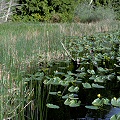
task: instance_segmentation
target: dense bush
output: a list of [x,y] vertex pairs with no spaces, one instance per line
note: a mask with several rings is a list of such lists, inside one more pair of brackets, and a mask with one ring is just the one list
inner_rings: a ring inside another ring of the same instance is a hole
[[[114,10],[117,14],[116,18],[119,19],[120,14],[120,10],[119,5],[120,4],[118,0],[111,0],[113,1],[107,0],[93,0],[92,4],[90,6],[89,4],[90,0],[89,2],[86,0],[87,1],[79,0],[40,0],[42,1],[36,0],[30,0],[32,1],[26,0],[18,0],[18,3],[22,5],[20,6],[22,7],[16,8],[16,13],[13,17],[13,20],[16,21],[33,21],[52,22],[72,22],[73,20],[79,22],[79,21],[84,22],[88,22],[102,20],[107,18],[108,19],[114,19],[115,16],[113,15],[116,14],[112,11]],[[74,16],[74,13],[76,13],[78,14]],[[78,7],[77,8],[77,9],[74,8]],[[85,4],[86,3],[88,4]]]
[[54,22],[59,22],[63,21],[64,22],[68,21],[72,21],[74,9],[78,3],[80,3],[81,0],[75,0],[77,1],[73,0],[40,0],[42,1],[36,0],[30,0],[32,1],[26,0],[19,0],[19,4],[23,4],[22,5],[20,9],[17,9],[17,13],[14,17],[13,15],[13,20],[17,20],[30,21],[45,21],[49,22],[47,21]]
[[79,17],[80,22],[89,22],[87,23],[92,22],[94,22],[102,20],[107,20],[107,19],[111,20],[115,19],[115,14],[114,10],[109,7],[100,6],[94,7],[96,6],[91,6],[87,4],[81,4],[79,5],[78,5],[75,11],[75,17],[76,15],[78,19]]

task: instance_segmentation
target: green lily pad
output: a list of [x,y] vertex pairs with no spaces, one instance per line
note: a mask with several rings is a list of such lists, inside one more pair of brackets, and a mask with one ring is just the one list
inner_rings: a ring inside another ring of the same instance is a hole
[[75,97],[79,95],[75,94],[70,94],[69,97],[71,99],[75,99],[73,100],[78,99],[80,99]]
[[79,74],[78,73],[77,77],[84,78],[86,74],[87,73],[83,72]]
[[114,72],[113,74],[108,75],[107,78],[108,80],[112,80],[115,76]]
[[116,99],[115,96],[112,100],[111,98],[111,104],[114,106],[120,107],[120,98]]
[[99,109],[98,106],[84,106],[89,109],[94,109],[95,110]]
[[109,104],[109,99],[105,98],[107,99],[104,99],[104,103],[105,105],[109,105],[110,103]]
[[48,103],[48,104],[45,105],[49,108],[59,109],[60,107],[59,106]]
[[98,99],[95,99],[92,103],[93,105],[98,106],[102,106],[104,103],[104,99],[96,98]]
[[119,80],[120,82],[120,76],[117,76],[117,80]]
[[95,71],[93,70],[88,70],[86,71],[90,74],[95,74]]
[[117,106],[117,102],[116,98],[112,98],[114,99],[111,99],[111,103],[113,106]]
[[78,101],[76,100],[71,100],[69,106],[72,107],[76,107],[80,106],[81,101],[76,102]]
[[106,87],[96,84],[92,83],[92,87],[95,88],[104,88]]
[[66,95],[62,96],[63,99],[67,99],[69,96],[67,93]]
[[97,77],[94,79],[94,83],[95,82],[103,83],[104,81],[104,79],[100,76],[101,77]]
[[98,71],[101,72],[106,72],[106,70],[104,68],[100,67],[98,67]]
[[93,76],[89,77],[90,80],[95,80],[96,76],[95,75],[91,75]]
[[110,119],[111,120],[118,120],[117,117],[117,115],[113,115]]
[[68,91],[73,92],[78,92],[79,88],[78,86],[74,87],[76,86],[72,86],[68,88]]
[[69,81],[62,81],[62,79],[59,83],[63,86],[68,86],[69,85]]
[[81,46],[79,46],[79,48],[78,52],[83,52],[83,47]]
[[49,80],[44,80],[44,82],[43,83],[47,85],[52,84],[53,80],[51,79]]
[[75,81],[74,78],[75,77],[67,76],[65,79],[65,81],[74,82]]
[[55,72],[55,75],[65,75],[65,73],[61,72]]
[[70,103],[70,99],[66,99],[64,102],[65,105],[69,105]]
[[82,83],[83,87],[87,89],[91,88],[91,85],[88,83]]
[[57,92],[49,92],[50,95],[57,95]]
[[52,84],[55,85],[60,85],[61,79],[58,77],[54,77],[56,78],[53,78]]

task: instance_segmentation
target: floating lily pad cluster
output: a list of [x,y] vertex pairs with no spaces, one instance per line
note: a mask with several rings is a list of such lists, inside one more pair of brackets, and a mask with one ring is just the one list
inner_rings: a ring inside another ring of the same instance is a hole
[[[37,99],[44,105],[42,106],[55,109],[59,109],[61,104],[56,104],[63,101],[64,105],[66,105],[70,107],[76,107],[85,106],[85,108],[95,110],[101,110],[107,106],[109,106],[120,107],[120,98],[119,94],[120,88],[120,31],[115,31],[117,32],[111,33],[97,34],[95,35],[79,37],[65,37],[65,38],[63,42],[65,50],[65,52],[69,53],[70,55],[69,54],[70,59],[63,61],[62,62],[61,67],[60,64],[56,67],[58,63],[55,63],[55,67],[53,70],[54,64],[50,65],[49,66],[46,71],[46,68],[41,70],[35,74],[33,75],[29,75],[28,78],[25,78],[25,82],[27,82],[29,87],[31,87],[32,82],[32,86],[33,94],[31,94],[30,99]],[[119,118],[119,115],[115,115],[111,117],[111,120],[115,119],[116,120]],[[83,98],[82,98],[84,95],[87,99],[87,103]],[[57,98],[57,101],[53,99],[54,100],[51,99],[56,97],[60,99],[58,100]],[[36,93],[39,97],[37,98],[35,97]],[[36,107],[38,103],[36,101],[35,105]],[[97,93],[98,94],[98,98],[96,98]],[[87,94],[84,92],[87,91]],[[42,96],[42,100],[40,97]],[[41,104],[40,107],[42,107]]]
[[[69,106],[72,107],[77,107],[81,105],[82,104],[80,99],[79,92],[82,89],[87,89],[85,90],[92,89],[104,89],[107,91],[109,88],[107,86],[109,82],[113,83],[114,85],[112,89],[118,85],[120,81],[120,31],[115,31],[117,32],[111,33],[97,34],[95,35],[79,37],[66,37],[65,40],[65,44],[67,52],[68,52],[68,50],[72,57],[71,60],[73,57],[76,62],[79,58],[79,64],[73,64],[78,66],[73,67],[74,71],[69,69],[71,64],[70,65],[65,67],[65,68],[67,72],[58,71],[54,72],[54,75],[48,77],[44,80],[44,84],[47,85],[58,86],[62,86],[64,91],[60,91],[59,95],[61,99],[65,99],[64,104]],[[91,105],[85,105],[86,108],[91,109],[101,109],[99,108],[105,105],[107,105],[120,106],[119,99],[106,98],[103,96],[100,98],[98,98],[92,101]],[[58,93],[56,90],[55,92],[51,91],[50,94],[53,95],[58,95]],[[53,108],[53,105],[47,104],[47,107],[52,108]],[[57,107],[55,106],[55,108],[59,108]]]

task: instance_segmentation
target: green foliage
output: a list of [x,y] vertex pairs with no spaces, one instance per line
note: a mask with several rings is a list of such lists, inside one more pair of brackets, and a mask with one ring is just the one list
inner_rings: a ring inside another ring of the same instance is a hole
[[26,0],[22,0],[18,2],[22,4],[21,9],[17,10],[17,16],[20,16],[18,17],[14,16],[13,15],[13,20],[19,20],[19,18],[20,17],[21,20],[26,21],[42,21],[57,22],[61,22],[61,21],[63,22],[72,21],[74,9],[76,6],[80,1],[80,0],[75,1],[73,0],[44,0],[41,1],[37,0],[32,0],[30,1]]
[[116,17],[115,15],[116,19],[120,20],[120,4],[119,0],[95,0],[94,3],[95,6],[103,6],[108,7],[108,6],[112,8],[114,11],[116,15]]
[[113,8],[116,13],[116,19],[120,20],[120,1],[118,0],[112,0],[112,6]]
[[120,113],[114,115],[109,119],[112,120],[119,120],[120,118]]
[[113,9],[111,9],[108,5],[107,7],[101,6],[96,6],[96,7],[91,5],[85,4],[81,3],[83,4],[79,4],[76,9],[75,12],[75,16],[77,16],[78,17],[80,22],[89,22],[87,23],[91,22],[95,22],[105,20],[114,20],[115,18],[115,13]]

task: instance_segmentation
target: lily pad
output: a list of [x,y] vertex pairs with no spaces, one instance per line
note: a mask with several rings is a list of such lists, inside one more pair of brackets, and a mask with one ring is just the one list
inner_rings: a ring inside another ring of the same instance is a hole
[[70,99],[66,99],[64,103],[65,105],[69,105],[70,103]]
[[96,98],[98,99],[95,99],[92,103],[93,105],[98,106],[102,106],[104,103],[104,99]]
[[73,92],[78,92],[79,88],[78,86],[74,87],[76,86],[72,86],[70,87],[69,87],[68,91]]
[[66,95],[62,96],[63,99],[67,99],[69,96],[67,93]]
[[53,95],[57,95],[57,92],[49,92],[49,94]]
[[95,74],[95,71],[93,70],[89,70],[88,68],[87,72],[90,74]]
[[98,78],[97,76],[94,80],[94,82],[96,82],[103,83],[105,79],[103,79],[100,75]]
[[81,101],[76,102],[78,101],[76,100],[71,100],[69,106],[72,107],[76,107],[80,106]]
[[84,106],[89,109],[94,109],[95,110],[99,109],[98,106]]
[[120,76],[117,76],[117,80],[119,80],[120,82]]
[[60,107],[57,105],[51,104],[49,103],[45,105],[49,108],[59,109]]
[[92,83],[92,87],[95,88],[104,88],[106,87],[96,84]]
[[83,87],[87,89],[91,88],[91,85],[88,83],[82,83]]
[[106,70],[104,68],[100,67],[98,67],[98,71],[101,72],[106,72]]

